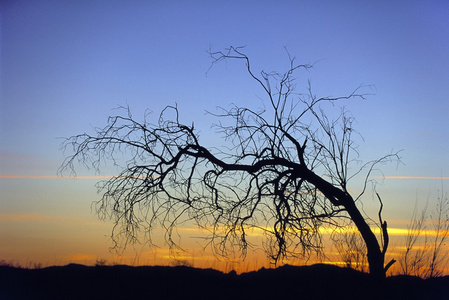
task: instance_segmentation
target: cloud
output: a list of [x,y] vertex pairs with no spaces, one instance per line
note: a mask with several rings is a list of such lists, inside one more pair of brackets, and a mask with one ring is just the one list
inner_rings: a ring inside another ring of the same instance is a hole
[[58,220],[58,217],[50,215],[41,214],[25,213],[0,213],[0,222],[49,222],[53,221]]
[[80,224],[100,226],[109,226],[105,222],[98,220],[90,220],[82,217],[62,215],[52,215],[36,213],[0,213],[0,223],[26,223],[30,222],[47,223],[58,222],[56,223],[74,224],[79,226]]
[[54,175],[10,175],[0,174],[0,178],[11,179],[108,179],[113,177],[115,177],[111,175],[107,175],[87,176],[83,176],[65,177]]
[[82,176],[73,176],[67,177],[55,175],[16,175],[0,174],[0,179],[54,179],[109,179],[114,177],[119,178],[145,178],[145,176],[124,176],[108,175],[104,175]]
[[[357,228],[352,226],[349,226],[337,229],[330,227],[320,227],[318,231],[322,234],[327,235],[335,233],[354,233],[358,232]],[[272,227],[264,227],[262,228],[247,228],[247,231],[245,233],[247,237],[262,237],[267,232],[272,231]],[[193,227],[181,227],[176,229],[180,233],[193,234],[197,234],[200,236],[208,233],[208,231],[206,230]],[[391,236],[406,236],[408,233],[408,229],[404,228],[396,227],[388,227],[388,234]],[[423,230],[422,234],[429,236],[434,236],[438,233],[434,230]],[[373,232],[376,234],[381,234],[379,227],[372,227]]]
[[418,179],[435,180],[449,180],[449,177],[435,176],[376,176],[376,178],[389,179]]

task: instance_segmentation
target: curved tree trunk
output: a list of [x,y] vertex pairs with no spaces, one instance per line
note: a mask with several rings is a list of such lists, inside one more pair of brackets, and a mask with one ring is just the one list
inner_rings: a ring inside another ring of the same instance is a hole
[[386,270],[384,266],[385,258],[385,253],[382,251],[378,241],[375,235],[358,209],[355,204],[354,200],[348,195],[349,199],[345,199],[343,205],[346,209],[352,220],[361,234],[365,242],[367,249],[367,256],[369,267],[371,277],[375,280],[384,280],[386,277]]
[[[331,202],[334,206],[343,206],[346,210],[357,228],[361,234],[367,248],[367,256],[369,267],[370,276],[375,280],[383,281],[386,277],[386,272],[387,268],[384,267],[386,247],[382,250],[378,240],[358,208],[357,207],[354,200],[350,194],[334,186],[322,178],[306,168],[302,167],[297,169],[301,172],[301,176],[316,186]],[[386,231],[386,224],[382,224],[385,238],[389,238]]]

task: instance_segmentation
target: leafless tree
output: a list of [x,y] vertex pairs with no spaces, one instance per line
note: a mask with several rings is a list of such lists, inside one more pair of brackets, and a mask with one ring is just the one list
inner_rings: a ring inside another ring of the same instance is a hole
[[406,237],[406,248],[404,253],[400,260],[401,274],[419,276],[425,278],[441,276],[443,274],[442,270],[446,265],[448,260],[444,252],[444,245],[449,236],[449,204],[447,196],[442,189],[440,194],[438,195],[435,207],[430,215],[427,213],[427,205],[423,208],[419,216],[417,214],[417,204],[415,206],[410,223],[408,226],[408,233]]
[[[423,209],[419,215],[417,211],[417,205],[415,204],[410,223],[407,227],[407,234],[405,240],[405,250],[399,260],[400,269],[402,274],[418,276],[422,275],[422,271],[427,263],[427,256],[426,254],[429,248],[427,238],[425,234],[427,215],[427,206]],[[422,244],[418,247],[417,243],[422,239]]]
[[430,215],[428,213],[428,202],[418,215],[417,211],[418,207],[415,205],[410,223],[407,227],[408,231],[405,241],[405,250],[399,261],[401,274],[419,276],[425,278],[437,277],[443,275],[443,270],[447,263],[448,259],[444,252],[444,247],[449,235],[449,203],[447,195],[444,194],[444,189],[442,188],[441,192],[437,197],[435,206]]
[[431,254],[429,268],[426,277],[432,277],[441,276],[443,273],[442,269],[446,266],[448,260],[447,255],[444,255],[444,247],[446,242],[449,237],[449,200],[442,187],[441,192],[437,199],[436,207],[434,213],[434,214],[431,218],[433,222],[433,229],[435,233],[432,238],[431,249]]
[[[135,120],[127,108],[127,114],[110,117],[107,126],[96,130],[95,135],[83,134],[71,137],[63,144],[63,148],[70,148],[74,151],[62,164],[61,171],[73,170],[77,161],[98,170],[108,159],[118,164],[118,155],[130,157],[121,173],[100,185],[103,196],[95,205],[99,216],[112,218],[115,224],[112,234],[114,241],[126,244],[135,241],[140,230],[149,231],[158,226],[165,228],[167,243],[176,247],[176,229],[184,222],[194,222],[210,232],[210,245],[221,255],[229,255],[229,251],[236,248],[244,254],[249,244],[248,233],[252,228],[262,231],[266,237],[265,249],[274,262],[291,255],[305,255],[322,250],[322,237],[319,229],[323,226],[337,226],[340,218],[350,219],[359,231],[366,245],[370,272],[374,278],[384,278],[389,265],[385,266],[384,258],[388,245],[387,224],[380,219],[383,235],[379,241],[370,226],[371,220],[357,207],[367,187],[369,176],[378,163],[398,159],[397,154],[390,154],[364,164],[359,162],[354,136],[353,118],[348,111],[335,105],[341,101],[364,97],[359,88],[343,97],[318,97],[313,93],[309,81],[304,94],[295,93],[296,84],[293,74],[312,66],[298,64],[289,56],[290,65],[285,73],[267,72],[254,73],[249,59],[240,48],[231,47],[223,52],[210,52],[212,66],[222,61],[235,60],[243,62],[249,75],[260,87],[265,97],[266,108],[260,109],[234,105],[230,108],[220,108],[214,115],[219,120],[214,129],[223,136],[223,147],[204,146],[194,125],[181,123],[178,106],[167,106],[154,124],[147,113],[141,123]],[[357,175],[365,177],[365,183],[359,194],[352,196],[347,185]],[[335,109],[339,110],[335,117],[330,117]]]
[[358,230],[353,230],[350,226],[339,228],[332,233],[331,239],[336,250],[342,262],[345,263],[346,267],[365,272],[367,264],[366,247],[365,243]]

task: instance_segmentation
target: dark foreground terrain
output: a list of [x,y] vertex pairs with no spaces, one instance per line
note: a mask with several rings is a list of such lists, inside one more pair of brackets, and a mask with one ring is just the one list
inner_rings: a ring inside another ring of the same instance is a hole
[[388,278],[384,286],[372,283],[367,275],[350,269],[327,265],[318,265],[298,267],[285,266],[274,269],[262,269],[258,271],[237,275],[233,272],[226,274],[212,269],[198,269],[187,267],[150,267],[104,266],[90,267],[72,264],[64,267],[51,267],[40,269],[25,269],[2,266],[0,270],[0,299],[177,299],[181,300],[194,299],[408,299],[449,299],[449,276],[425,280],[414,277],[396,276]]

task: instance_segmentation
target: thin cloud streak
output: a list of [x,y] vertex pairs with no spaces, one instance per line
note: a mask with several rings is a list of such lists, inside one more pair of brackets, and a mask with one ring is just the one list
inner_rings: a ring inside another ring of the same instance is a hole
[[[68,177],[55,175],[14,175],[0,174],[0,179],[58,179],[107,179],[112,178],[118,176],[110,175],[104,175],[82,176],[72,176]],[[436,180],[449,180],[449,177],[435,176],[375,176],[375,178],[384,179],[415,179]],[[143,178],[143,176],[136,176],[139,178]]]
[[111,175],[107,175],[87,176],[81,176],[65,177],[54,175],[8,175],[0,174],[0,179],[108,179],[113,177],[115,177]]
[[63,215],[52,215],[37,213],[0,213],[0,223],[54,223],[54,222],[68,224],[74,224],[78,225],[83,224],[95,226],[110,226],[103,221],[97,220],[90,220],[82,217]]
[[435,176],[377,176],[374,178],[389,179],[418,179],[435,180],[449,180],[449,177]]
[[[328,235],[335,233],[339,234],[352,233],[357,233],[358,231],[356,227],[350,226],[349,227],[345,227],[338,230],[334,228],[324,227],[319,228],[319,231],[321,234]],[[263,237],[265,232],[273,230],[269,227],[262,228],[246,228],[246,236],[251,237]],[[192,227],[182,227],[178,228],[178,232],[189,234],[199,234],[197,236],[206,235],[210,232],[208,230],[200,229]],[[407,236],[409,233],[409,229],[405,228],[393,227],[388,227],[388,234],[391,236]],[[422,235],[433,236],[437,236],[437,231],[431,229],[427,229],[422,231]],[[380,228],[376,227],[372,227],[373,232],[376,234],[381,234]],[[441,231],[440,234],[445,232]]]

